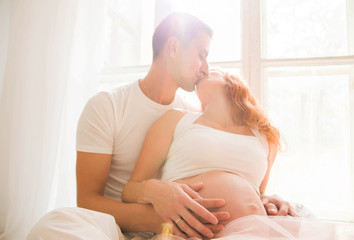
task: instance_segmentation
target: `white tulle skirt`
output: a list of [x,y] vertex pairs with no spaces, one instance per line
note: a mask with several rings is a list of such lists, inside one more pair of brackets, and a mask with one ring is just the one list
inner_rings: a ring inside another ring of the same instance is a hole
[[[247,216],[233,221],[228,224],[223,231],[216,236],[215,239],[229,240],[263,240],[267,239],[278,240],[354,240],[354,223],[322,221],[317,219],[301,218],[274,216],[276,217],[258,216]],[[158,235],[153,238],[155,240],[165,240],[170,239],[175,240],[179,240],[183,239],[177,236],[168,237],[160,235]]]
[[224,240],[229,239],[239,239],[246,240],[250,239],[254,240],[258,239],[291,240],[338,240],[354,239],[354,223],[350,223],[321,221],[316,219],[286,217],[274,216],[276,217],[258,216],[248,216],[233,221],[226,226],[223,232],[222,232],[215,238]]

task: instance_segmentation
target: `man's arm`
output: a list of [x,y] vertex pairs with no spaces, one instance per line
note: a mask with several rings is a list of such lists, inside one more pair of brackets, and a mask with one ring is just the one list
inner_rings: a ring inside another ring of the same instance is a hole
[[105,185],[108,178],[112,155],[108,154],[102,154],[81,152],[77,152],[77,163],[76,167],[77,187],[77,201],[78,207],[85,208],[109,214],[113,216],[120,227],[122,231],[132,231],[130,232],[145,231],[160,232],[161,230],[162,219],[156,214],[152,206],[148,205],[129,203],[123,203],[103,196]]
[[[76,168],[77,184],[77,201],[78,207],[85,208],[109,214],[113,216],[123,232],[143,232],[148,231],[150,232],[161,233],[163,220],[157,215],[152,205],[133,203],[124,203],[107,198],[103,196],[105,185],[108,177],[111,161],[111,154],[102,154],[81,152],[77,152],[77,164]],[[220,201],[214,200],[202,199],[197,202],[208,209],[216,209],[223,206]],[[229,214],[225,212],[215,212],[214,214],[217,218],[220,221],[229,219]],[[222,226],[218,225],[206,225],[210,230],[215,233],[222,231]]]

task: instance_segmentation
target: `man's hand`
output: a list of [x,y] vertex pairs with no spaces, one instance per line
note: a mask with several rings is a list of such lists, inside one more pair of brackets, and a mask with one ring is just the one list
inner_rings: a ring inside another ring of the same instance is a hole
[[[211,230],[212,231],[214,235],[220,232],[224,229],[224,226],[220,224],[213,225],[213,224],[208,223],[204,220],[199,217],[195,216],[200,222],[204,224],[204,226]],[[230,214],[227,212],[211,212],[218,220],[219,222],[222,221],[228,220],[230,218]],[[187,239],[192,238],[197,236],[189,236],[183,232],[176,226],[174,226],[174,234]],[[212,199],[208,199],[203,203],[207,202],[211,203],[215,201]],[[200,235],[197,237],[201,239],[206,239],[206,238]]]
[[276,195],[269,196],[261,195],[261,199],[267,213],[269,215],[285,216],[289,215],[294,217],[298,217],[298,216],[295,212],[293,207],[288,203],[290,202],[285,201],[280,197]]
[[[153,180],[149,180],[149,185],[146,189],[149,193],[145,193],[146,200],[152,204],[156,212],[163,220],[165,222],[173,224],[173,230],[174,234],[184,237],[212,238],[214,235],[214,231],[219,230],[220,226],[216,225],[219,221],[218,217],[225,217],[225,215],[219,214],[213,214],[208,211],[206,207],[214,208],[218,208],[225,205],[225,201],[221,199],[202,199],[200,195],[196,192],[203,187],[203,183],[190,184],[190,185],[171,182],[165,182]],[[204,223],[212,224],[207,226]]]

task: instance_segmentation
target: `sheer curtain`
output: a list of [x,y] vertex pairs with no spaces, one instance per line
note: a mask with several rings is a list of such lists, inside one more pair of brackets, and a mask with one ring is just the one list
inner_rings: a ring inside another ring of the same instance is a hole
[[102,31],[104,10],[104,0],[34,0],[30,1],[16,0],[0,0],[0,148],[0,239],[24,239],[31,226],[46,212],[54,208],[75,205],[75,136],[77,120],[86,101],[98,88],[98,75],[101,64]]

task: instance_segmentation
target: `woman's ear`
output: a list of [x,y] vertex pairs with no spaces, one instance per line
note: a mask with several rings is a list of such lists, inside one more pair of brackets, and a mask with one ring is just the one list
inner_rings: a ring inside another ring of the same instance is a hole
[[166,46],[168,55],[171,57],[175,57],[177,53],[180,43],[178,39],[176,37],[172,36],[168,38]]

